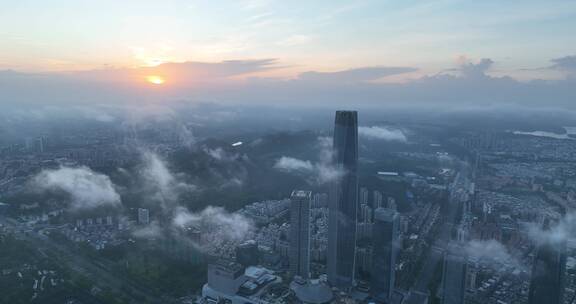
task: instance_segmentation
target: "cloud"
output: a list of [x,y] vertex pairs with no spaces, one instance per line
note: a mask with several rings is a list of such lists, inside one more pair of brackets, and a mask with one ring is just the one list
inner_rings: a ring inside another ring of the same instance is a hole
[[213,149],[209,148],[205,148],[204,151],[206,153],[211,157],[216,160],[221,161],[227,161],[225,162],[235,161],[238,157],[238,155],[234,153],[229,153],[222,148],[218,147]]
[[576,77],[576,55],[572,55],[574,56],[567,56],[559,58],[552,59],[553,64],[550,68],[562,71],[567,73],[569,77]]
[[178,130],[178,134],[180,142],[186,147],[188,148],[192,148],[195,144],[196,143],[196,139],[192,131],[189,127],[184,124],[180,124]]
[[510,266],[518,269],[525,270],[528,268],[516,257],[511,254],[503,244],[495,240],[489,240],[485,241],[477,240],[473,240],[465,244],[464,247],[465,252],[470,258],[480,260],[485,263],[485,265],[489,266],[496,270],[502,269],[502,265]]
[[[3,94],[0,98],[0,103],[21,105],[26,104],[109,104],[113,105],[129,103],[136,100],[140,103],[151,103],[160,100],[175,100],[191,97],[198,94],[198,88],[204,90],[216,87],[220,89],[222,85],[230,86],[238,84],[234,77],[278,68],[276,59],[255,59],[253,60],[230,60],[218,62],[189,62],[165,63],[151,67],[125,68],[109,68],[94,70],[67,72],[28,73],[12,71],[0,71],[0,90]],[[164,78],[166,82],[162,90],[158,87],[149,85],[145,78],[150,75],[156,75]],[[189,90],[196,87],[194,91]]]
[[[447,70],[451,72],[428,75],[413,79],[407,79],[402,83],[387,83],[376,81],[382,78],[417,71],[416,67],[389,67],[377,66],[349,69],[335,72],[313,71],[302,73],[293,79],[248,77],[254,73],[283,68],[276,59],[268,59],[224,61],[215,63],[201,62],[166,63],[155,67],[127,69],[108,69],[82,72],[29,74],[10,71],[0,72],[0,105],[64,105],[98,104],[115,105],[122,104],[155,105],[184,100],[194,102],[215,101],[233,104],[280,104],[340,107],[348,106],[361,107],[367,106],[416,107],[423,109],[435,109],[500,106],[505,104],[526,108],[550,107],[575,108],[576,90],[573,90],[575,77],[557,80],[518,81],[508,76],[496,77],[488,73],[496,63],[488,57],[475,62],[464,58],[457,67]],[[570,73],[574,55],[554,59],[552,68]],[[147,85],[143,78],[151,74],[165,76],[168,82],[162,87]]]
[[344,171],[333,164],[333,159],[332,140],[328,137],[319,137],[318,139],[317,145],[319,149],[319,157],[317,162],[312,162],[308,160],[302,160],[295,158],[283,156],[276,161],[273,167],[278,170],[305,176],[309,184],[325,184],[335,181],[344,175]]
[[165,63],[155,67],[139,68],[138,71],[146,72],[143,74],[165,74],[177,80],[183,80],[187,79],[201,82],[204,81],[225,78],[262,71],[278,68],[276,59],[256,59],[254,60],[229,60],[215,63],[195,62],[171,63]]
[[494,63],[494,61],[488,58],[483,58],[477,63],[467,62],[463,62],[459,68],[460,71],[465,78],[482,78],[486,77],[486,72],[491,68]]
[[132,235],[137,238],[149,239],[152,238],[159,238],[163,237],[163,231],[158,222],[156,221],[152,221],[147,225],[143,227],[139,227],[132,231]]
[[231,213],[220,207],[210,206],[199,212],[194,213],[183,207],[177,207],[174,211],[174,216],[172,222],[175,227],[182,229],[189,227],[194,227],[200,230],[205,237],[210,238],[218,238],[222,240],[236,242],[241,241],[250,233],[254,231],[255,227],[253,222],[244,216],[238,213]]
[[363,126],[359,126],[358,131],[359,135],[371,139],[376,139],[390,141],[395,141],[406,142],[407,140],[406,136],[401,130],[397,129],[393,129],[386,127],[373,126],[369,127]]
[[376,80],[384,77],[417,71],[417,68],[407,67],[365,67],[361,68],[350,69],[336,72],[317,72],[313,71],[301,73],[298,77],[298,80],[306,82],[319,83],[358,83]]
[[569,241],[572,242],[576,241],[576,213],[568,213],[556,222],[549,225],[549,227],[544,228],[540,225],[534,223],[527,225],[528,236],[537,244],[558,244]]
[[305,161],[291,157],[283,156],[279,159],[278,159],[274,165],[274,168],[277,169],[290,172],[291,171],[311,171],[314,169],[314,165],[309,161]]
[[64,167],[54,170],[45,170],[39,173],[33,180],[36,187],[43,190],[58,190],[63,191],[70,195],[70,209],[75,210],[89,209],[103,206],[119,206],[121,201],[120,196],[116,190],[114,185],[108,176],[94,172],[87,167]]
[[150,151],[144,151],[142,155],[143,165],[140,171],[140,175],[144,182],[145,189],[152,194],[151,199],[161,203],[161,205],[165,210],[172,208],[177,202],[182,193],[196,191],[197,187],[184,181],[184,176],[179,174],[175,174],[170,171],[166,162],[157,154]]

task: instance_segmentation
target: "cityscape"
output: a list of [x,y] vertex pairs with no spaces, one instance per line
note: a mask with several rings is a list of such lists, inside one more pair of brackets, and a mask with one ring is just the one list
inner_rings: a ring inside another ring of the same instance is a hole
[[576,304],[576,0],[477,1],[457,0],[163,0],[35,1],[3,1],[0,11],[0,304]]
[[[163,132],[146,135],[150,130],[138,130],[144,137],[98,125],[73,130],[74,135],[43,135],[2,148],[1,283],[13,292],[4,293],[6,303],[196,303],[200,304],[239,303],[571,303],[576,296],[572,209],[576,201],[576,172],[571,161],[576,150],[576,141],[514,132],[460,131],[438,141],[438,129],[425,136],[429,126],[419,124],[390,127],[359,127],[358,111],[335,111],[332,127],[316,131],[298,130],[259,137],[249,141],[218,141],[195,137],[193,146],[184,136],[193,136],[180,125],[162,126]],[[179,169],[190,165],[180,156],[184,155],[214,163],[201,180],[220,179],[215,190]],[[219,193],[228,193],[227,202],[254,190],[234,211],[210,204],[202,206],[184,205],[183,200],[220,200]],[[290,147],[277,145],[279,140],[307,142],[305,155],[317,154],[318,162],[292,157]],[[263,163],[270,168],[266,176],[252,177]],[[249,178],[256,178],[256,189],[251,189]],[[395,132],[405,137],[383,137]],[[252,194],[261,200],[250,201]]]

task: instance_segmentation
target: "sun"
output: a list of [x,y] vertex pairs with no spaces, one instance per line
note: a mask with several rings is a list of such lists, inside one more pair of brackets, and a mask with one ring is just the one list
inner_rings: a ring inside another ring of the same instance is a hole
[[165,79],[162,77],[154,75],[149,75],[151,76],[147,76],[146,79],[148,82],[157,85],[161,85],[165,83]]

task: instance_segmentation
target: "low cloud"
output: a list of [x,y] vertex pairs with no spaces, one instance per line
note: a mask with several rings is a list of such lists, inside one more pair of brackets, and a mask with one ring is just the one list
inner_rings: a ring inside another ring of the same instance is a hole
[[[128,69],[109,69],[80,72],[31,74],[11,71],[0,71],[0,104],[13,105],[98,104],[105,100],[108,105],[128,104],[137,100],[138,105],[181,100],[197,101],[216,100],[220,102],[259,104],[281,103],[290,104],[341,106],[398,106],[402,107],[421,106],[436,109],[440,106],[462,107],[510,104],[525,107],[554,107],[574,108],[575,55],[552,59],[548,68],[566,73],[567,79],[535,79],[531,81],[520,81],[508,76],[494,77],[488,72],[498,63],[487,57],[475,62],[464,57],[457,66],[443,70],[451,73],[430,74],[398,83],[387,83],[376,81],[385,77],[406,74],[419,70],[414,67],[386,67],[378,66],[355,68],[333,72],[311,71],[299,74],[294,79],[280,78],[248,78],[256,73],[284,67],[273,59],[239,60],[216,62],[197,62],[167,63],[152,67]],[[148,85],[145,79],[147,75],[156,75],[166,78],[166,84],[162,87]],[[96,119],[106,121],[112,117],[96,115]]]
[[559,58],[552,59],[553,64],[550,68],[558,70],[567,73],[568,77],[576,77],[576,55],[572,55],[574,56],[567,56]]
[[313,71],[301,73],[298,77],[298,80],[315,83],[357,83],[373,81],[384,77],[418,71],[418,69],[410,67],[364,67],[334,72],[319,72]]
[[295,158],[284,156],[283,156],[274,164],[274,168],[277,169],[290,172],[293,171],[312,171],[314,168],[314,166],[310,161],[306,161]]
[[205,148],[204,151],[206,153],[212,158],[219,161],[233,161],[237,159],[238,155],[234,153],[230,153],[220,147],[218,147],[213,149],[209,148]]
[[149,239],[154,238],[160,238],[164,235],[162,229],[157,221],[152,221],[154,222],[151,222],[147,225],[143,227],[139,227],[132,231],[132,235],[137,238]]
[[509,266],[526,271],[526,266],[516,257],[512,255],[504,245],[495,240],[489,240],[485,241],[477,240],[473,240],[465,244],[464,251],[471,258],[483,261],[486,265],[491,267],[496,270],[501,269],[503,265]]
[[494,61],[488,58],[482,58],[478,63],[474,63],[467,60],[463,62],[459,68],[460,72],[461,72],[463,77],[472,79],[477,78],[482,78],[487,77],[486,72],[491,68],[494,63]]
[[358,127],[358,132],[360,136],[370,139],[374,139],[390,141],[396,141],[405,142],[408,140],[402,130],[397,129],[393,129],[386,127],[373,126],[369,127],[363,126]]
[[185,176],[171,172],[166,161],[162,159],[159,155],[150,151],[144,151],[142,157],[143,161],[143,165],[140,171],[141,178],[143,179],[146,190],[152,193],[152,199],[161,203],[162,208],[166,209],[175,204],[178,200],[181,194],[197,190],[197,186],[185,182]]
[[555,245],[570,241],[576,241],[576,213],[568,213],[556,222],[549,225],[550,227],[545,228],[540,225],[534,223],[527,226],[528,236],[537,244],[550,244]]
[[319,157],[317,162],[312,162],[308,160],[301,160],[296,158],[284,156],[278,159],[274,165],[275,169],[286,172],[305,176],[309,184],[324,184],[335,181],[344,175],[344,171],[333,164],[333,157],[332,140],[328,137],[319,137],[317,143],[319,150]]
[[91,209],[102,206],[119,206],[121,201],[120,196],[116,190],[114,185],[108,176],[94,172],[88,167],[83,166],[81,167],[64,167],[54,170],[45,170],[34,177],[34,185],[40,189],[45,190],[56,190],[63,191],[70,195],[70,209],[75,210]]
[[250,233],[254,231],[255,227],[253,222],[244,216],[238,213],[231,213],[220,207],[210,206],[199,212],[194,213],[183,207],[179,207],[174,210],[174,216],[172,222],[175,227],[182,229],[189,227],[194,227],[200,230],[205,237],[209,239],[217,239],[234,242],[241,241]]

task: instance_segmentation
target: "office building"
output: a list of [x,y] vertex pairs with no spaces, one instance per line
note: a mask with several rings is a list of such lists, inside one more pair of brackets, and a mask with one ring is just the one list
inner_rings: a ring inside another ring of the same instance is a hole
[[376,299],[383,302],[388,302],[392,299],[395,283],[395,272],[396,256],[398,252],[399,243],[398,239],[399,235],[399,216],[396,211],[389,209],[379,208],[375,210],[373,233],[372,265],[371,286],[371,295]]
[[137,213],[137,220],[138,224],[142,225],[146,225],[149,224],[149,210],[144,208],[138,208]]
[[333,141],[333,161],[336,168],[342,172],[342,176],[333,182],[329,202],[328,248],[327,257],[327,269],[328,279],[332,286],[345,290],[350,289],[354,284],[356,237],[356,227],[358,208],[358,177],[357,173],[358,159],[358,127],[356,111],[336,111]]
[[249,240],[237,246],[235,251],[236,257],[236,262],[246,267],[249,266],[254,266],[258,265],[259,261],[259,254],[257,242],[253,240]]
[[443,266],[442,287],[442,304],[464,304],[467,274],[467,259],[462,248],[451,243],[444,256]]
[[290,270],[292,275],[301,277],[303,279],[309,279],[310,257],[310,208],[312,196],[310,191],[294,190],[291,195],[290,216],[290,246],[289,250]]
[[538,246],[535,258],[533,264],[529,290],[528,304],[534,304],[538,303],[557,304],[564,303],[563,294],[564,296],[566,259],[566,244],[562,242],[550,243],[543,243]]
[[218,303],[241,304],[272,304],[274,297],[269,293],[273,290],[272,286],[277,286],[282,283],[282,279],[266,268],[252,266],[245,268],[238,264],[232,262],[218,261],[208,266],[208,282],[202,287],[202,296],[197,303],[208,304]]

